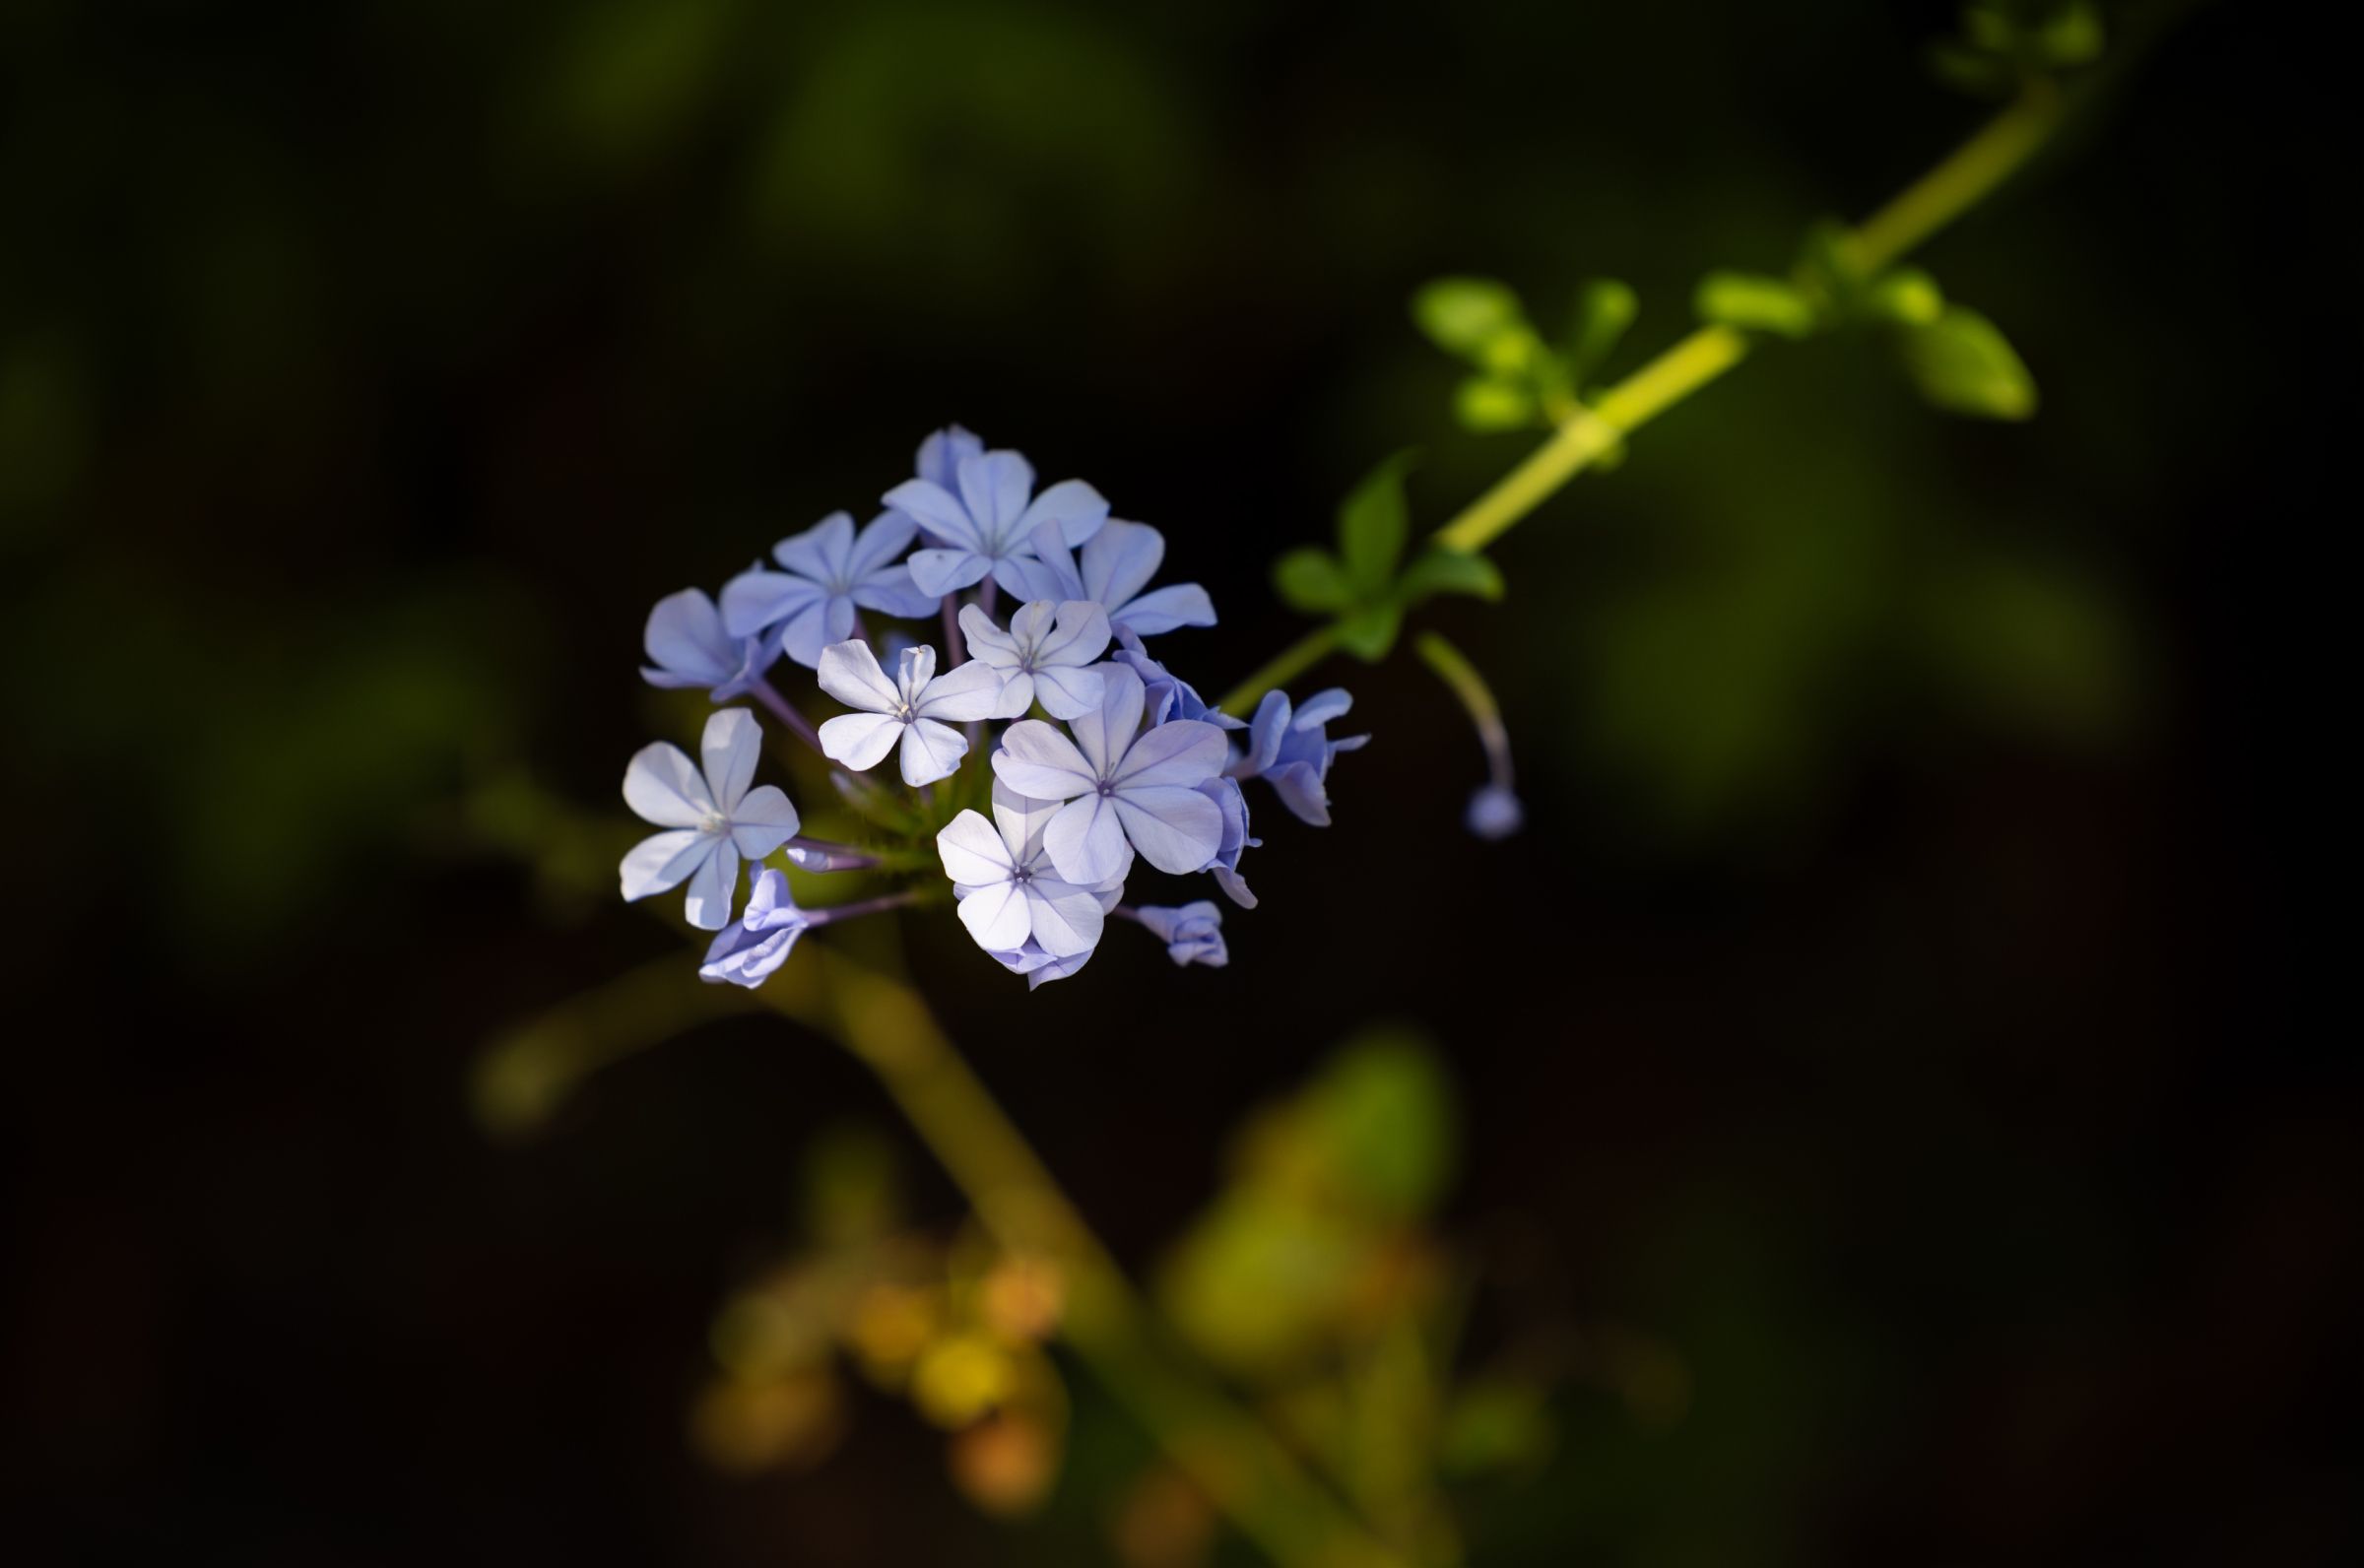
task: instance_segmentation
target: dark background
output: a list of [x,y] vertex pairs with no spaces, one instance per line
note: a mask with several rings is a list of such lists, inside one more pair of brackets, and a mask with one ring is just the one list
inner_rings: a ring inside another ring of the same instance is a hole
[[[1379,457],[1419,444],[1418,514],[1438,523],[1526,448],[1451,427],[1452,369],[1407,324],[1409,292],[1439,272],[1499,274],[1550,320],[1581,276],[1629,278],[1644,307],[1619,372],[1686,329],[1690,283],[1711,265],[1781,269],[1808,220],[1871,209],[1977,123],[1922,67],[1939,5],[951,6],[55,4],[0,19],[0,647],[15,822],[5,1319],[7,1554],[18,1562],[1030,1562],[1097,1549],[983,1523],[942,1481],[938,1437],[882,1400],[817,1473],[736,1481],[706,1470],[683,1439],[717,1298],[786,1238],[799,1146],[818,1127],[890,1111],[852,1062],[774,1020],[708,1022],[590,1079],[535,1141],[497,1144],[470,1115],[469,1065],[504,1029],[678,944],[664,926],[538,876],[484,831],[483,792],[525,779],[630,838],[613,791],[629,751],[697,718],[634,678],[646,605],[894,482],[926,429],[957,419],[1159,526],[1225,619],[1161,650],[1212,692],[1296,634],[1263,575]],[[1652,428],[1503,542],[1509,599],[1437,612],[1504,698],[1532,826],[1502,847],[1459,832],[1478,746],[1417,664],[1331,667],[1377,740],[1337,771],[1338,825],[1317,833],[1268,807],[1228,970],[1175,973],[1143,943],[1030,998],[943,922],[909,922],[914,964],[947,1023],[1122,1258],[1145,1264],[1205,1199],[1236,1118],[1372,1019],[1424,1029],[1459,1083],[1465,1156],[1450,1214],[1499,1310],[1627,1326],[1674,1348],[1693,1393],[1672,1424],[1571,1391],[1555,1463],[1471,1515],[1479,1562],[2333,1561],[2358,1547],[2357,1085],[2345,1003],[2308,994],[2336,955],[2295,900],[2329,882],[2328,760],[2354,703],[2327,690],[2356,339],[2353,96],[2343,57],[2289,11],[2223,5],[2189,14],[2090,107],[2053,157],[1921,258],[2013,337],[2047,398],[2031,425],[1976,425],[1923,410],[1873,342],[1773,350]]]

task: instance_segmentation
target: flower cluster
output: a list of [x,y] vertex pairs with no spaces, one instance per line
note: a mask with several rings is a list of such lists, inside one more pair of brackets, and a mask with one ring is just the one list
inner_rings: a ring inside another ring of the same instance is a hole
[[[782,869],[762,865],[743,914],[736,910],[740,864],[779,857],[802,871],[870,873],[940,867],[963,927],[986,953],[1033,986],[1077,972],[1096,949],[1112,914],[1144,927],[1179,964],[1227,962],[1217,904],[1126,905],[1126,884],[1142,866],[1169,876],[1208,875],[1239,908],[1257,904],[1239,869],[1243,851],[1256,846],[1243,781],[1262,778],[1300,820],[1327,826],[1331,760],[1368,740],[1328,736],[1351,701],[1336,688],[1297,702],[1271,691],[1248,720],[1221,713],[1149,653],[1145,638],[1216,623],[1212,600],[1197,583],[1152,587],[1166,545],[1156,528],[1115,518],[1098,490],[1077,479],[1038,489],[1030,463],[954,425],[922,442],[914,476],[886,490],[879,515],[860,528],[843,511],[789,539],[712,597],[694,588],[659,600],[645,629],[650,685],[707,689],[716,703],[749,696],[836,769],[839,791],[886,841],[857,847],[800,836],[801,817],[778,787],[752,785],[760,746],[755,710],[724,707],[710,717],[697,762],[671,745],[651,745],[631,759],[624,795],[637,815],[664,829],[630,851],[621,867],[624,896],[637,899],[687,883],[690,923],[717,934],[701,974],[754,987],[782,965],[801,933],[839,918],[941,897],[941,881],[854,903],[800,910]],[[770,679],[781,662],[811,671],[813,686],[844,709],[815,725]],[[886,621],[941,620],[943,649],[890,631],[875,637],[864,614]],[[890,755],[906,796],[891,802],[882,766]]]

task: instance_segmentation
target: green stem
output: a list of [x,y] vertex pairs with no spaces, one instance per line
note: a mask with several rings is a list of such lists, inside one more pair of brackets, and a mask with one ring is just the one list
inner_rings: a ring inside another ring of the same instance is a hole
[[[1724,326],[1706,326],[1693,332],[1559,424],[1545,443],[1436,532],[1436,543],[1464,553],[1480,553],[1596,459],[1616,448],[1622,438],[1729,371],[1745,358],[1751,345],[1744,335]],[[2067,101],[2055,83],[2039,78],[2029,83],[2020,97],[1955,152],[1843,238],[1844,253],[1866,274],[1887,267],[1993,193],[2045,144],[2066,114]],[[1241,713],[1273,687],[1306,671],[1336,649],[1336,634],[1326,625],[1308,633],[1224,695],[1218,705],[1226,712]]]
[[782,1013],[835,1036],[871,1070],[963,1193],[981,1221],[1004,1249],[1053,1262],[1067,1286],[1063,1338],[1241,1534],[1277,1562],[1298,1568],[1402,1568],[1406,1560],[1376,1537],[1253,1417],[1161,1347],[1148,1310],[1048,1171],[909,985],[817,947],[806,970],[819,984],[761,995]]
[[1319,662],[1337,647],[1334,627],[1323,625],[1306,634],[1225,695],[1217,705],[1225,713],[1240,717],[1247,717],[1247,708],[1268,691],[1282,686]]

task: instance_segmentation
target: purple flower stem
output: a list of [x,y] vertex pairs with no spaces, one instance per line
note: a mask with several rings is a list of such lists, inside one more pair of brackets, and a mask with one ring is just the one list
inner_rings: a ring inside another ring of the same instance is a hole
[[949,593],[942,599],[942,617],[946,647],[946,671],[956,668],[965,662],[964,642],[957,619],[958,612],[957,595]]
[[816,729],[764,680],[758,678],[749,689],[777,718],[818,753],[822,750]]
[[789,847],[827,857],[828,865],[821,868],[805,868],[834,872],[872,869],[881,864],[878,857],[838,843],[798,834],[789,841]]
[[922,895],[920,889],[912,888],[847,904],[805,910],[808,926],[816,927],[918,903]]

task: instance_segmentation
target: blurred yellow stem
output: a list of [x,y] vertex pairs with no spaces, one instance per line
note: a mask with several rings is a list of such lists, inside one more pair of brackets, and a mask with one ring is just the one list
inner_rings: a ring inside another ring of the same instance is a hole
[[[1698,329],[1558,424],[1544,444],[1436,532],[1436,543],[1464,553],[1480,553],[1592,462],[1610,451],[1628,434],[1716,379],[1747,357],[1750,340],[1733,329],[1713,325]],[[2015,100],[1956,151],[1843,238],[1843,252],[1864,272],[1877,271],[1896,261],[1991,194],[2044,145],[2063,119],[2067,101],[2054,82],[2036,78]],[[1335,634],[1326,626],[1311,631],[1223,696],[1218,705],[1227,713],[1241,714],[1266,692],[1314,665],[1336,649]]]
[[[1020,1134],[966,1064],[912,986],[814,945],[758,994],[776,1010],[837,1038],[875,1074],[1004,1249],[1055,1263],[1067,1288],[1061,1334],[1112,1393],[1245,1538],[1287,1568],[1405,1568],[1407,1559],[1381,1542],[1258,1421],[1160,1343],[1134,1289]],[[811,983],[776,987],[798,969]]]

